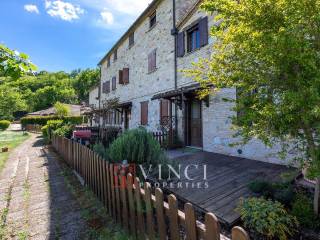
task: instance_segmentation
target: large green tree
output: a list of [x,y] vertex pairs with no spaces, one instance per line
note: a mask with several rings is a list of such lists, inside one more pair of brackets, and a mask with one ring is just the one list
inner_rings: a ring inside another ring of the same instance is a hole
[[[235,105],[235,110],[241,112],[238,120],[234,119],[234,123],[239,125],[239,132],[245,141],[255,137],[261,139],[265,144],[272,145],[280,139],[283,143],[283,150],[287,151],[291,148],[299,149],[303,155],[300,159],[302,167],[308,169],[309,176],[315,179],[317,183],[314,204],[315,212],[319,214],[320,206],[319,194],[320,176],[320,0],[266,0],[262,1],[252,0],[206,0],[201,4],[204,10],[215,15],[215,24],[211,31],[211,36],[215,41],[211,58],[200,60],[188,73],[205,86],[212,83],[217,91],[223,88],[238,88],[239,92]],[[210,93],[210,89],[206,88],[201,94],[206,95]]]
[[21,96],[18,91],[18,89],[5,85],[0,85],[0,120],[13,120],[13,114],[16,112],[21,111],[25,111],[27,108],[26,102],[24,100]]
[[28,55],[14,51],[8,48],[2,44],[0,44],[0,75],[3,76],[8,76],[14,78],[18,78],[27,72],[31,72],[36,70],[36,66],[30,61]]
[[71,73],[71,75],[74,79],[73,81],[73,85],[77,93],[79,100],[79,101],[83,101],[87,102],[89,98],[89,94],[90,88],[91,88],[97,84],[98,84],[100,77],[100,73],[99,69],[85,69],[87,70],[79,71],[81,70],[76,70]]

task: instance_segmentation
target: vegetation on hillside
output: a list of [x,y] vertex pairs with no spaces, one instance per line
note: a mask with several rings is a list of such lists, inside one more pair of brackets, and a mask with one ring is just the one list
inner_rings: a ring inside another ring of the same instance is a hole
[[99,69],[74,70],[70,74],[62,71],[51,73],[45,71],[35,72],[36,68],[28,59],[27,55],[23,54],[19,54],[1,45],[0,46],[0,119],[12,120],[20,113],[37,111],[51,107],[57,102],[69,104],[79,104],[88,101],[90,88],[99,83]]

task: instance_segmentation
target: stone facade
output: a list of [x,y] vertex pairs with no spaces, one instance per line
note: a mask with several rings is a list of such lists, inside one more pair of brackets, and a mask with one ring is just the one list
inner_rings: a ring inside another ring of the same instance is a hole
[[[139,24],[135,24],[131,32],[134,31],[134,45],[129,48],[129,37],[123,38],[113,49],[101,63],[101,90],[106,81],[112,82],[112,78],[116,77],[116,89],[107,93],[101,93],[101,104],[108,99],[119,98],[120,104],[129,102],[132,104],[129,122],[129,128],[135,128],[141,125],[141,102],[148,101],[148,124],[146,128],[151,131],[159,131],[160,119],[160,107],[159,100],[152,100],[152,97],[160,93],[164,93],[175,89],[175,38],[171,33],[173,26],[173,0],[160,0],[146,13],[140,19]],[[235,89],[225,89],[215,95],[209,97],[209,105],[201,102],[202,120],[202,146],[205,151],[215,152],[275,163],[283,163],[276,155],[278,148],[269,149],[256,139],[244,146],[230,147],[229,143],[234,143],[238,139],[234,139],[230,117],[236,114],[231,111],[232,104],[222,101],[226,97],[236,98]],[[197,7],[197,0],[176,0],[176,11],[178,30],[183,31],[200,18],[208,17],[208,30],[214,23],[213,16],[208,16]],[[191,64],[201,58],[206,58],[210,57],[212,46],[215,40],[210,36],[207,45],[190,53],[186,53],[183,57],[177,58],[177,89],[196,83],[192,79],[185,77],[181,70],[192,68]],[[185,110],[174,106],[172,111],[177,113],[178,124],[177,129],[180,139],[184,142],[185,134]],[[148,73],[148,55],[156,48],[156,70]],[[129,84],[119,85],[119,70],[129,67]],[[157,24],[150,29],[149,17],[156,9]],[[96,104],[95,97],[98,91],[94,89],[90,95],[90,104]],[[117,59],[114,61],[114,52],[117,48]],[[105,122],[101,118],[100,125]],[[188,10],[192,12],[188,17]],[[107,63],[110,57],[110,64]]]
[[90,92],[89,93],[89,102],[90,106],[94,108],[95,109],[99,108],[99,86],[92,88]]

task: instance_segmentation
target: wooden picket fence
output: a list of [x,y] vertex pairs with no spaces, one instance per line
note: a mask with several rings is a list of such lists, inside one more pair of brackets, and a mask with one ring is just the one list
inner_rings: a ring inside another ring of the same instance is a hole
[[[53,136],[52,144],[55,149],[69,166],[73,169],[83,178],[85,183],[96,195],[105,206],[109,215],[113,217],[126,231],[135,238],[142,239],[156,239],[165,240],[169,239],[176,240],[180,239],[195,240],[199,239],[208,240],[222,240],[229,239],[220,233],[220,225],[215,215],[211,213],[206,213],[204,223],[196,220],[196,215],[193,207],[190,203],[184,204],[184,211],[178,210],[178,201],[174,195],[169,195],[165,202],[165,196],[160,188],[156,188],[154,195],[150,183],[140,184],[139,178],[135,178],[130,174],[120,173],[118,166],[104,160],[90,149],[74,141],[61,137]],[[249,240],[248,234],[241,227],[233,227],[231,235],[232,240]]]
[[152,134],[155,140],[157,140],[162,147],[166,147],[167,144],[168,146],[168,134],[166,132],[158,131],[157,132],[153,132]]

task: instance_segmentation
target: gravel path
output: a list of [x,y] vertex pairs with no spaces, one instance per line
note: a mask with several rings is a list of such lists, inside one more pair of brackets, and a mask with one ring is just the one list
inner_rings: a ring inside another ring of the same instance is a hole
[[84,230],[86,225],[85,221],[81,218],[81,210],[76,200],[65,185],[63,174],[54,154],[48,154],[48,151],[44,151],[44,144],[42,139],[37,135],[33,134],[28,140],[18,147],[11,153],[4,169],[0,174],[0,239],[79,239]]

